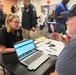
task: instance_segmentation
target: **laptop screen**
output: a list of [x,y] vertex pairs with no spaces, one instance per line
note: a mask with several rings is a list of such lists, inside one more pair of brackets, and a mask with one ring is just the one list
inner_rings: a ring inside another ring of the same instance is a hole
[[37,50],[35,48],[34,41],[31,39],[27,40],[26,40],[18,43],[14,45],[14,47],[18,56],[19,60],[21,60],[25,58]]

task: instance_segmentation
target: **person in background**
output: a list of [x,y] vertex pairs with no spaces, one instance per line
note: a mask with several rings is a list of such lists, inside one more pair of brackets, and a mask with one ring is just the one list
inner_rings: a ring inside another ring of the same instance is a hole
[[56,27],[57,30],[55,30],[59,33],[66,34],[66,30],[67,30],[66,24],[67,18],[64,18],[59,14],[64,11],[68,11],[68,9],[67,2],[68,4],[69,0],[62,0],[62,2],[57,5],[55,9],[54,15],[54,19],[55,19],[57,24]]
[[56,31],[56,25],[54,24],[55,22],[55,20],[53,16],[54,14],[54,10],[50,11],[50,13],[48,17],[48,23],[47,21],[48,28],[48,32],[50,32],[51,33]]
[[1,1],[0,2],[0,28],[1,28],[3,24],[4,26],[6,16],[4,12],[3,11],[3,5]]
[[[14,5],[11,6],[11,11],[12,13],[17,15],[20,19],[20,22],[22,22],[22,14],[19,10],[18,6]],[[21,23],[20,26],[22,26]]]
[[46,14],[46,10],[44,9],[43,9],[41,14],[40,15],[39,21],[40,23],[40,28],[41,34],[45,25]]
[[54,11],[55,10],[51,11],[49,16],[48,17],[48,21],[50,22],[54,22],[53,13],[54,15]]
[[65,45],[64,49],[62,51],[58,57],[56,62],[56,66],[55,70],[56,68],[55,75],[76,75],[76,4],[74,4],[70,10],[65,12],[63,12],[60,14],[64,17],[68,17],[68,19],[66,23],[67,24],[67,28],[70,33],[72,36],[70,40],[68,41],[61,35],[58,33],[54,33],[50,35],[55,39],[59,41],[62,41]]
[[37,17],[36,10],[34,6],[34,4],[33,6],[30,2],[30,0],[24,0],[23,2],[24,6],[22,10],[22,33],[24,38],[26,39],[30,38],[30,31],[31,31],[35,32],[37,23]]

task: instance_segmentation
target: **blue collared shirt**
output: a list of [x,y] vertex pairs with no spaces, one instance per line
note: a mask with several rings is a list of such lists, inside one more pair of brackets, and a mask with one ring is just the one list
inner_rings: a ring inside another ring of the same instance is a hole
[[[55,9],[55,14],[60,16],[60,13],[66,11],[68,11],[68,6],[62,2],[58,4]],[[61,19],[56,19],[56,23],[57,22],[65,24],[67,20],[67,18],[63,18]]]

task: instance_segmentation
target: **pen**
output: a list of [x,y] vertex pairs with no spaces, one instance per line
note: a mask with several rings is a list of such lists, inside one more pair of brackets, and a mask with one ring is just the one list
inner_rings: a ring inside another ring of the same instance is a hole
[[46,49],[46,51],[51,52],[51,51]]

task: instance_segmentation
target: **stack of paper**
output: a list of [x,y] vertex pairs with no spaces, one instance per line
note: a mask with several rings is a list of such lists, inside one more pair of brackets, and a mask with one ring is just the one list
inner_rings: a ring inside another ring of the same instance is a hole
[[[45,37],[41,37],[39,38],[35,41],[36,45],[36,48],[39,50],[44,52],[44,53],[58,56],[63,49],[64,48],[64,44],[62,42],[50,39],[46,39]],[[50,46],[51,44],[56,45],[54,46]]]

